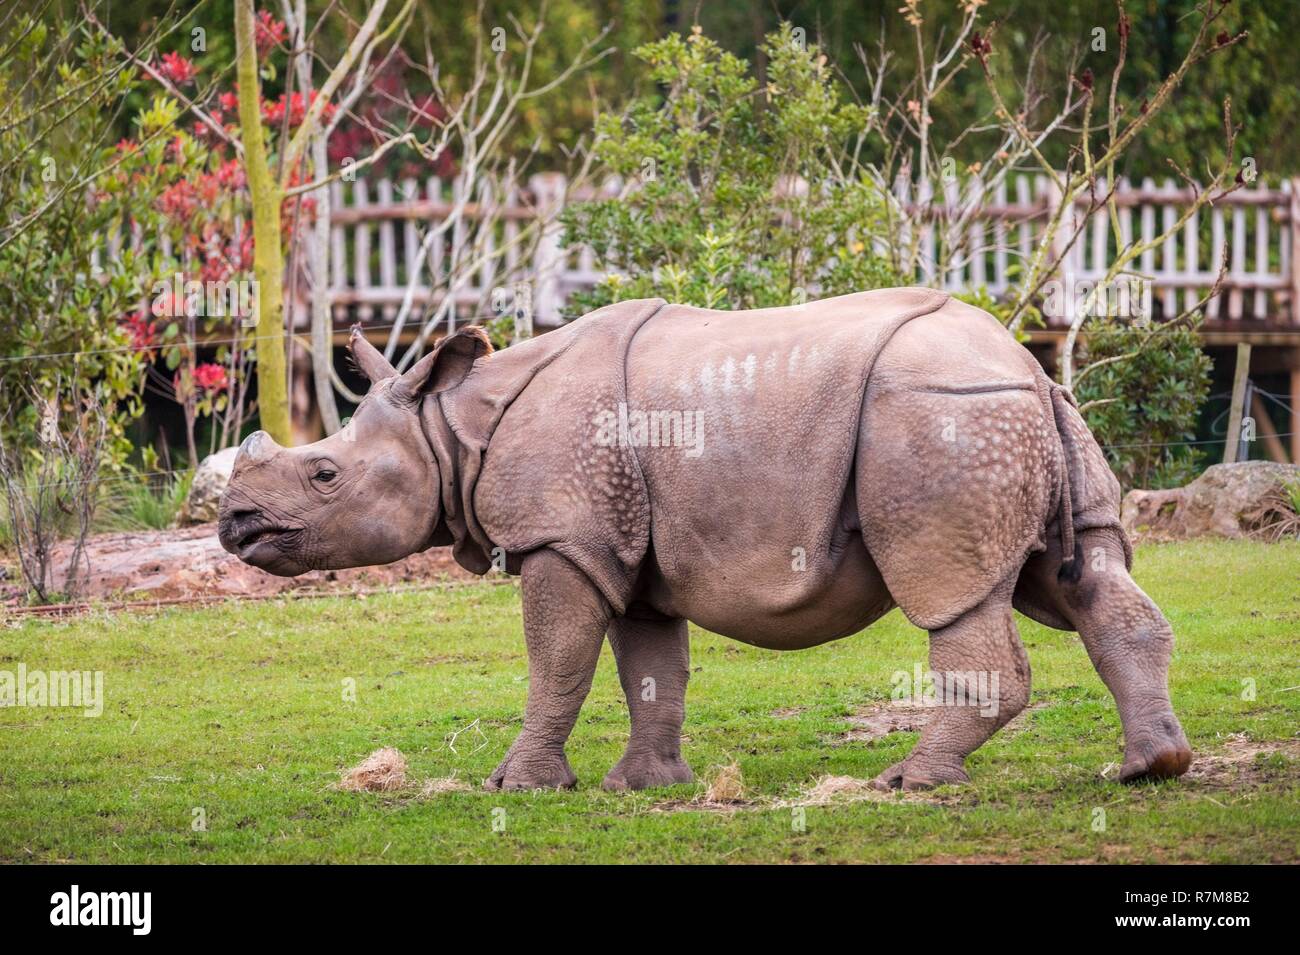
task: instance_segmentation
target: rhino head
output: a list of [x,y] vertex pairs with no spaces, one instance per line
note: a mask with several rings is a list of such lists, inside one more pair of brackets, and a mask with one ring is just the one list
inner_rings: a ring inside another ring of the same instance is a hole
[[492,351],[483,329],[467,327],[443,339],[436,348],[401,375],[354,327],[349,344],[356,365],[373,384],[344,429],[320,441],[294,449],[280,446],[264,431],[255,432],[243,441],[220,505],[218,534],[223,547],[247,563],[279,576],[294,576],[309,571],[387,564],[433,545],[442,518],[439,465],[421,422],[421,407],[427,397],[461,384],[476,359]]

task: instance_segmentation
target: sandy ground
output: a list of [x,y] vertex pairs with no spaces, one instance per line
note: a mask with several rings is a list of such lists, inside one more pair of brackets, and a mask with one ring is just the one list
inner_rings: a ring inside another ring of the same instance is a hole
[[[346,590],[453,579],[477,579],[454,563],[450,548],[434,548],[389,565],[328,572],[314,571],[296,578],[280,578],[244,564],[220,547],[214,523],[181,529],[94,535],[86,543],[91,572],[88,587],[79,595],[80,599],[137,598],[167,599],[219,595],[267,595],[299,590]],[[6,562],[7,575],[0,583],[0,603],[11,603],[22,598],[16,558]],[[67,549],[63,544],[55,553],[53,563],[60,577],[67,565]]]

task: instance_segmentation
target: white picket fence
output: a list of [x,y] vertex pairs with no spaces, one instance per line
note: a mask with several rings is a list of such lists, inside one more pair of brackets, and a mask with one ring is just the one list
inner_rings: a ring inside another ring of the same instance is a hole
[[[1178,231],[1139,257],[1135,270],[1150,282],[1159,314],[1169,316],[1195,304],[1212,287],[1226,248],[1228,271],[1220,294],[1206,305],[1210,321],[1259,322],[1300,327],[1300,274],[1294,259],[1300,226],[1300,180],[1291,180],[1274,189],[1260,183],[1236,191],[1196,214]],[[463,220],[430,247],[426,261],[417,261],[423,228],[446,219],[455,207],[450,183],[432,177],[424,182],[379,180],[334,184],[332,200],[331,285],[336,322],[392,320],[415,276],[414,305],[422,310],[439,302],[446,293],[448,270],[471,222],[483,214],[481,203],[471,203],[463,210]],[[456,292],[456,310],[464,317],[490,315],[495,291],[523,282],[529,284],[534,322],[541,328],[558,324],[565,299],[576,290],[590,287],[601,278],[590,249],[561,251],[555,217],[568,197],[564,176],[550,173],[532,176],[526,188],[501,198],[499,231],[485,238],[509,246],[499,260],[485,262]],[[962,199],[951,190],[927,203],[932,207],[921,228],[919,278],[931,282],[937,261],[950,263],[941,285],[953,291],[987,290],[994,298],[1006,294],[1015,281],[1016,267],[1027,261],[1055,203],[1049,178],[1021,176],[983,198],[961,237],[947,227]],[[1105,208],[1092,214],[1059,270],[1065,284],[1103,279],[1118,248],[1136,238],[1151,239],[1172,227],[1193,196],[1171,181],[1133,185],[1121,179],[1115,191],[1120,235],[1115,237]],[[526,261],[513,245],[523,224],[538,217],[545,223],[540,240]],[[1087,213],[1087,201],[1080,201],[1074,215]],[[1069,221],[1061,236],[1073,234]],[[948,245],[958,254],[943,254]]]

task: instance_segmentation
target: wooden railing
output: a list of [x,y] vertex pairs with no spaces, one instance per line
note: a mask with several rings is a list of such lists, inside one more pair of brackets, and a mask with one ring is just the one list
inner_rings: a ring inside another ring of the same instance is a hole
[[[1219,322],[1261,322],[1300,329],[1300,273],[1294,259],[1300,225],[1300,180],[1289,180],[1276,189],[1260,184],[1245,187],[1198,211],[1168,238],[1141,254],[1131,268],[1150,284],[1158,315],[1169,316],[1195,304],[1212,288],[1226,251],[1227,271],[1220,293],[1207,304],[1207,319]],[[420,308],[438,304],[446,293],[449,264],[469,225],[484,214],[480,203],[463,204],[462,222],[430,246],[426,261],[417,261],[423,228],[446,219],[455,206],[450,184],[435,178],[396,184],[386,179],[334,184],[332,200],[331,285],[336,321],[392,319],[415,278],[413,303]],[[1017,269],[1028,260],[1055,204],[1048,178],[1024,176],[1001,185],[981,202],[958,237],[950,226],[961,198],[950,191],[930,202],[919,239],[918,278],[933,284],[937,262],[947,271],[940,284],[953,291],[987,290],[994,297],[1004,296],[1016,281]],[[502,256],[484,263],[456,292],[457,311],[488,315],[494,290],[524,281],[530,287],[534,322],[543,327],[558,324],[563,303],[573,291],[591,286],[602,276],[589,249],[561,251],[555,217],[566,197],[566,181],[559,174],[538,174],[524,188],[499,200],[497,231],[485,241],[502,243]],[[1135,238],[1149,241],[1174,226],[1193,195],[1169,182],[1146,181],[1136,186],[1121,180],[1115,191],[1120,236],[1114,235],[1107,210],[1094,212],[1086,223],[1067,222],[1059,235],[1079,234],[1058,272],[1063,284],[1103,279],[1116,252]],[[540,218],[541,237],[524,257],[516,242],[524,225]],[[1087,203],[1079,204],[1075,216],[1087,213]]]

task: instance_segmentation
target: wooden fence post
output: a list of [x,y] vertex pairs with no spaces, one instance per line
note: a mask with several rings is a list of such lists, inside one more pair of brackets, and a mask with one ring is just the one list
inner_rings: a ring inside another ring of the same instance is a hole
[[[1300,364],[1290,370],[1290,425],[1289,429],[1290,433],[1291,461],[1295,464],[1300,464]],[[1294,360],[1300,363],[1300,354],[1296,354]],[[1296,349],[1296,353],[1300,353],[1300,349]]]
[[1249,373],[1251,346],[1248,342],[1237,344],[1236,363],[1227,434],[1223,459],[1224,463],[1235,463],[1238,458],[1238,446],[1240,439],[1242,419],[1246,404],[1246,391]]
[[563,255],[561,247],[561,227],[557,219],[563,204],[566,181],[562,173],[539,173],[530,177],[529,184],[541,225],[541,230],[534,257],[535,292],[533,296],[533,318],[544,325],[558,325],[562,300],[559,284]]
[[1290,180],[1289,211],[1290,252],[1290,317],[1293,325],[1300,326],[1300,252],[1300,177],[1295,177]]

